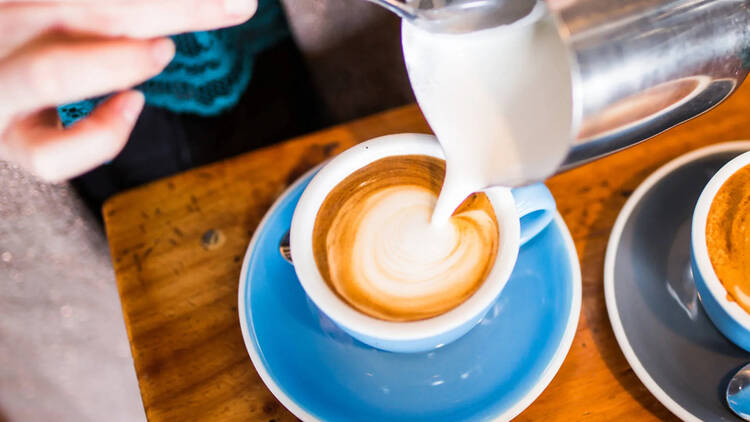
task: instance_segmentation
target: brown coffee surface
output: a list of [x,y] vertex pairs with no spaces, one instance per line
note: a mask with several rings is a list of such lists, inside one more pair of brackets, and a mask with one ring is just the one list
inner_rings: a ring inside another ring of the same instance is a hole
[[490,201],[484,193],[473,194],[458,208],[449,222],[437,229],[430,225],[429,219],[445,175],[445,161],[422,155],[405,155],[380,159],[356,171],[337,185],[324,200],[315,221],[313,237],[313,252],[321,275],[336,294],[351,306],[366,315],[389,321],[413,321],[437,316],[454,308],[470,297],[482,284],[491,270],[497,254],[499,237],[497,221]]
[[750,313],[750,166],[746,166],[735,173],[721,186],[711,205],[708,215],[706,229],[707,248],[712,265],[719,279],[728,292],[728,298],[736,302],[746,311]]

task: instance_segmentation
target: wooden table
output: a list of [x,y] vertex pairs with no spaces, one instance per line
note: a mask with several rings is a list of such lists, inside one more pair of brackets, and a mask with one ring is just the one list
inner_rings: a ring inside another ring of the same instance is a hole
[[[227,420],[287,421],[295,419],[267,390],[253,367],[244,346],[237,315],[237,287],[242,258],[253,232],[266,210],[290,183],[314,165],[360,141],[384,134],[430,131],[414,104],[190,171],[121,194],[108,201],[103,209],[128,334],[145,409],[150,421]],[[583,274],[583,306],[579,326],[570,353],[552,383],[532,405],[519,416],[518,420],[645,420],[674,418],[656,401],[635,376],[618,347],[607,317],[603,293],[603,263],[607,239],[616,217],[625,200],[645,177],[670,159],[707,144],[750,137],[750,83],[728,101],[707,114],[633,148],[550,179],[548,183],[576,243]]]

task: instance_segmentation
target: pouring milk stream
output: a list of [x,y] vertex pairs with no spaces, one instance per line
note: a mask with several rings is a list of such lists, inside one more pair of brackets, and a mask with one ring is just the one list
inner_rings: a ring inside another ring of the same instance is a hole
[[455,209],[472,193],[493,185],[516,186],[544,179],[555,171],[568,153],[573,136],[573,121],[571,69],[565,47],[543,2],[539,2],[533,12],[512,24],[465,34],[444,34],[428,32],[405,21],[402,27],[403,52],[411,84],[421,109],[445,152],[447,167],[446,177],[432,217],[433,223],[440,224],[448,220]]

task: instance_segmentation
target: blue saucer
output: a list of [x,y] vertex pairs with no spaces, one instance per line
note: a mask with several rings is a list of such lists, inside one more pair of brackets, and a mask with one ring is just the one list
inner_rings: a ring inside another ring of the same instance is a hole
[[559,214],[550,226],[521,249],[513,275],[493,308],[479,325],[463,337],[444,347],[427,353],[401,354],[381,351],[362,344],[339,329],[307,298],[296,277],[293,267],[281,257],[278,247],[279,240],[288,228],[298,199],[313,175],[311,171],[290,187],[271,208],[255,232],[244,260],[239,287],[239,314],[243,336],[252,362],[268,388],[290,411],[303,420],[347,421],[362,420],[415,421],[511,419],[528,406],[552,380],[568,352],[577,326],[581,302],[581,275],[575,248],[567,228]]

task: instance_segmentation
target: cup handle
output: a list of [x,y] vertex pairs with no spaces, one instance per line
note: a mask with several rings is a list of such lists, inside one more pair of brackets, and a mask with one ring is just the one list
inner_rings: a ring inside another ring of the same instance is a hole
[[554,198],[548,188],[542,183],[537,183],[531,185],[512,189],[511,192],[514,198],[519,217],[521,234],[520,237],[520,244],[522,245],[533,238],[549,225],[553,218],[556,208],[556,204]]

